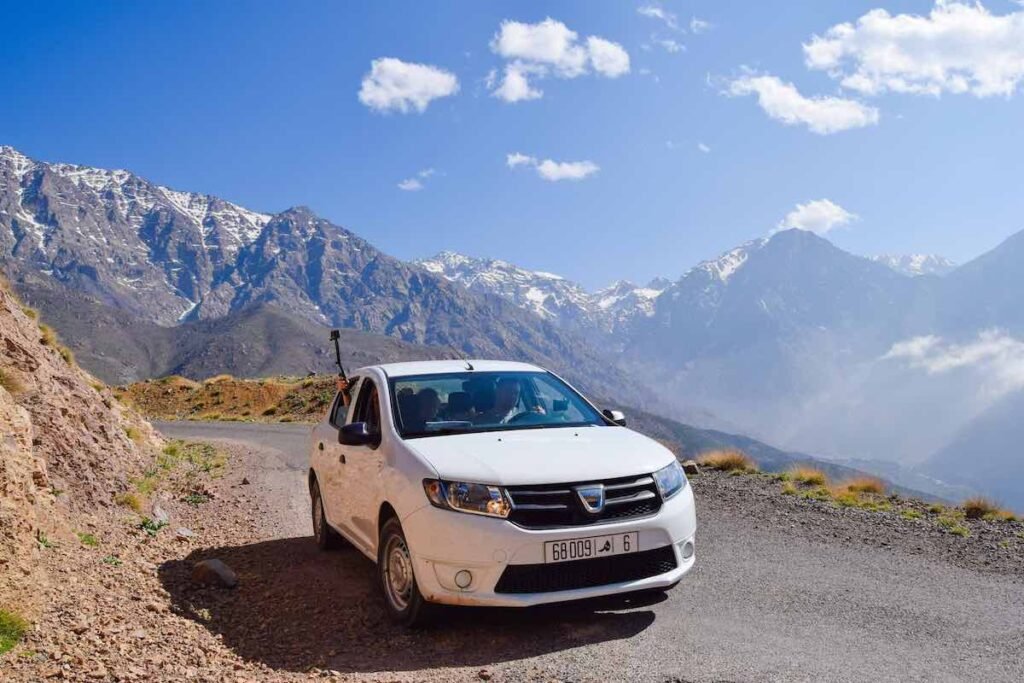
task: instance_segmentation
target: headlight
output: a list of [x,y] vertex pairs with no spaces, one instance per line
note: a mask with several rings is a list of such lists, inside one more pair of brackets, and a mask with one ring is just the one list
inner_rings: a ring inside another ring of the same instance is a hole
[[674,461],[673,463],[657,471],[653,475],[663,500],[667,500],[682,490],[688,483],[681,465],[678,461]]
[[474,514],[507,518],[511,510],[511,505],[508,498],[500,487],[481,484],[461,482],[451,482],[428,479],[423,482],[425,492],[431,504],[437,507]]

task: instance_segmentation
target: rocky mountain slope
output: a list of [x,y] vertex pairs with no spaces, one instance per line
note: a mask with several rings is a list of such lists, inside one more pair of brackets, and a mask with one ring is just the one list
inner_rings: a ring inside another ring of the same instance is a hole
[[[258,305],[272,304],[312,323],[352,328],[419,344],[452,347],[467,355],[530,360],[562,372],[584,386],[597,375],[613,378],[636,404],[650,401],[602,356],[570,332],[498,296],[476,294],[442,276],[384,254],[353,233],[298,207],[273,215],[257,213],[213,197],[170,190],[128,173],[33,161],[8,146],[0,148],[0,258],[16,288],[43,302],[82,296],[126,314],[142,335],[156,325],[168,327],[191,321],[218,320]],[[97,310],[90,305],[83,309],[79,329],[89,327],[101,346],[105,332],[99,321],[86,323],[84,313]],[[165,344],[158,340],[139,342],[151,346]]]
[[943,256],[934,254],[884,254],[870,257],[871,259],[905,275],[913,276],[928,275],[944,275],[956,269],[956,264]]
[[657,279],[643,287],[621,280],[604,289],[590,293],[578,284],[555,274],[525,269],[502,260],[467,256],[446,250],[430,258],[417,261],[424,268],[479,293],[499,296],[560,326],[580,333],[589,338],[605,341],[627,330],[635,318],[649,316],[653,311],[653,302],[668,284],[667,280]]
[[133,411],[121,405],[107,388],[78,368],[47,328],[40,328],[31,309],[26,309],[4,286],[0,288],[0,424],[4,425],[0,470],[0,605],[32,618],[39,610],[40,588],[47,580],[40,574],[38,558],[41,547],[71,536],[70,521],[112,505],[116,494],[125,491],[129,480],[152,455],[159,440],[148,424]]

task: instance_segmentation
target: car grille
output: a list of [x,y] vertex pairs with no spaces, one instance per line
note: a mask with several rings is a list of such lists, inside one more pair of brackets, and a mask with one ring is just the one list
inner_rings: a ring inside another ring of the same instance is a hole
[[495,593],[542,593],[594,587],[653,577],[671,571],[678,566],[672,546],[666,546],[658,549],[623,555],[550,564],[510,565],[505,569],[495,588]]
[[[647,475],[601,481],[565,484],[512,486],[506,489],[511,499],[513,508],[508,519],[519,526],[532,529],[579,526],[610,522],[652,515],[661,508],[661,500],[654,479]],[[603,484],[605,499],[604,508],[597,513],[588,512],[577,492],[577,488]]]

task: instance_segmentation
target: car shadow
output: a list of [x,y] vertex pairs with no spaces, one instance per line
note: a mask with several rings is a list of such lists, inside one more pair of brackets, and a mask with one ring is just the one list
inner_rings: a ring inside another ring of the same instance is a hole
[[[182,560],[169,561],[159,567],[159,578],[171,597],[173,611],[201,624],[241,657],[279,670],[306,671],[314,667],[350,672],[409,671],[441,667],[484,666],[635,636],[653,623],[655,615],[648,607],[665,599],[664,594],[613,597],[523,609],[442,607],[429,627],[410,631],[388,621],[377,585],[375,565],[353,548],[327,553],[320,552],[310,537],[273,540],[241,546],[197,549]],[[241,584],[234,590],[200,587],[189,581],[193,563],[209,558],[220,558],[237,572]]]

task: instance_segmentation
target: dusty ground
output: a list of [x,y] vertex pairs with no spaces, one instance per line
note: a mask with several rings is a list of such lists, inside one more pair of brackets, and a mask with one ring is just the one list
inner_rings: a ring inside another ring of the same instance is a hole
[[[93,523],[99,547],[55,547],[42,552],[60,587],[52,593],[44,619],[26,642],[0,660],[0,680],[33,681],[50,676],[76,680],[282,680],[326,676],[378,680],[959,680],[1024,680],[1024,544],[1019,525],[971,522],[969,537],[954,536],[927,519],[911,520],[779,494],[780,484],[767,478],[706,473],[692,479],[699,506],[698,566],[669,596],[637,601],[617,600],[523,611],[450,609],[432,629],[409,633],[387,623],[375,586],[373,564],[353,550],[319,554],[309,537],[303,471],[303,429],[287,425],[187,425],[164,427],[171,433],[235,439],[221,442],[230,456],[221,476],[204,484],[212,499],[195,507],[175,498],[160,502],[172,519],[154,538],[136,527],[139,517],[121,508]],[[187,580],[193,561],[217,556],[237,570],[242,584],[234,590],[196,588]],[[191,538],[176,538],[180,526],[193,531]],[[122,561],[118,567],[103,562],[111,555]]]

